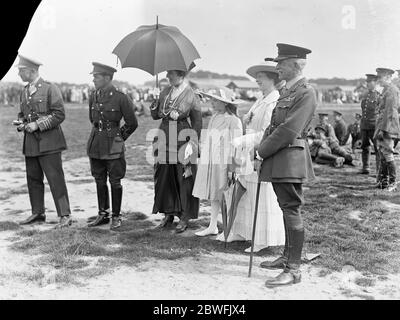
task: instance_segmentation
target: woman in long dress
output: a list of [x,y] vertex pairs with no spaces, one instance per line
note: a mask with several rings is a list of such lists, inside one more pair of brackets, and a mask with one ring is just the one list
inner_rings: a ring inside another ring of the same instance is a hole
[[192,196],[192,192],[197,169],[197,150],[202,124],[201,106],[199,98],[194,92],[185,78],[187,72],[176,70],[166,72],[171,85],[164,89],[157,100],[150,107],[153,120],[162,120],[159,129],[159,133],[154,142],[155,156],[155,171],[154,176],[155,190],[153,214],[164,213],[165,216],[158,228],[164,228],[172,225],[175,216],[179,216],[180,220],[176,228],[176,233],[181,233],[187,229],[189,219],[197,219],[199,210],[199,199]]
[[[251,77],[255,78],[263,94],[255,103],[244,117],[244,123],[246,127],[246,135],[234,141],[237,150],[245,164],[242,168],[249,167],[249,162],[253,162],[249,155],[254,153],[254,147],[259,145],[265,131],[270,124],[272,113],[279,97],[279,93],[275,88],[279,83],[277,70],[275,68],[275,64],[271,62],[262,63],[262,64],[250,67],[247,72]],[[271,183],[262,181],[261,185],[255,238],[254,251],[256,252],[266,247],[284,245],[285,241],[285,234],[283,220],[283,214],[280,208]],[[251,240],[256,199],[256,194],[258,179],[258,174],[254,169],[238,176],[239,181],[247,190],[241,199],[238,205],[237,215],[232,228],[230,237],[236,240],[242,238],[246,240]],[[224,240],[221,235],[217,240]],[[249,247],[246,252],[250,251]]]
[[218,235],[217,220],[220,210],[223,193],[228,187],[229,180],[231,180],[234,168],[233,159],[233,150],[232,143],[233,139],[243,135],[243,128],[242,123],[237,114],[237,105],[240,101],[234,100],[234,92],[227,88],[219,88],[215,94],[204,94],[210,98],[215,114],[211,117],[208,128],[201,145],[201,154],[197,174],[193,191],[193,195],[198,198],[211,201],[211,217],[209,226],[205,229],[194,234],[198,236]]

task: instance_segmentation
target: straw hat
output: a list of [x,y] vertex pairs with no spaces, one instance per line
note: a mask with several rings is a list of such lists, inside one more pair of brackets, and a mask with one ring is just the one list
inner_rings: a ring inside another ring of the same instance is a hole
[[248,69],[247,70],[247,75],[248,73],[251,77],[256,78],[257,73],[260,72],[270,72],[278,74],[278,72],[276,68],[276,63],[275,63],[271,61],[264,61],[266,62],[261,62],[260,64],[252,66]]
[[216,91],[216,93],[214,94],[202,92],[201,93],[202,95],[221,101],[225,103],[236,105],[237,105],[243,102],[242,101],[234,98],[235,93],[230,89],[225,87],[220,87],[214,91]]

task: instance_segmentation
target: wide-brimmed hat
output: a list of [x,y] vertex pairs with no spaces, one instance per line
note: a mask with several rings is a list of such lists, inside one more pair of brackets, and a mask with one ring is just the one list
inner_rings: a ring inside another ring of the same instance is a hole
[[264,61],[266,62],[262,62],[247,69],[247,75],[248,73],[251,77],[256,78],[257,73],[260,72],[269,72],[278,74],[278,72],[276,68],[276,63],[275,63],[271,61]]
[[211,93],[201,92],[201,94],[210,98],[221,101],[225,103],[227,103],[235,105],[242,103],[242,101],[237,99],[235,99],[235,94],[231,89],[224,87],[219,87],[217,88],[212,91],[216,93],[215,94]]

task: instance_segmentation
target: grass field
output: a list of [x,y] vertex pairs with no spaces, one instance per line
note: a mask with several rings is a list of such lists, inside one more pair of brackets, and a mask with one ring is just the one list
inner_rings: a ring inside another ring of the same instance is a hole
[[[399,192],[389,194],[369,188],[375,182],[373,177],[356,175],[358,168],[347,167],[343,169],[337,169],[316,165],[315,170],[318,179],[305,185],[305,196],[306,202],[303,213],[306,229],[306,252],[322,253],[321,258],[315,259],[312,263],[325,269],[327,273],[336,270],[340,270],[346,265],[351,265],[362,272],[378,274],[396,273],[400,271],[400,203]],[[168,234],[157,234],[147,230],[151,223],[138,217],[136,213],[128,213],[129,221],[140,221],[140,223],[127,223],[121,231],[115,234],[99,231],[82,229],[68,230],[61,233],[47,231],[28,234],[21,230],[17,235],[18,240],[14,246],[15,250],[34,253],[39,252],[48,254],[47,263],[54,265],[60,263],[66,268],[81,269],[85,264],[80,257],[101,256],[115,262],[124,262],[139,263],[141,258],[154,257],[165,259],[176,259],[214,250],[220,251],[225,250],[221,244],[206,239],[190,238],[184,237],[178,241]],[[151,165],[147,163],[144,150],[151,143],[146,141],[146,134],[150,129],[158,127],[158,122],[148,117],[140,117],[138,129],[127,142],[126,156],[128,165],[127,178],[135,180],[138,175],[151,182],[153,170]],[[67,117],[62,126],[67,140],[68,149],[64,154],[64,160],[86,157],[86,143],[90,130],[86,106],[66,106]],[[21,153],[22,136],[17,134],[11,124],[18,112],[15,108],[1,107],[2,116],[0,120],[0,143],[2,156],[11,159],[23,167],[23,157]],[[325,105],[318,109],[326,111],[341,110],[347,123],[354,121],[354,113],[359,111],[359,105]],[[228,250],[241,253],[246,244],[235,244],[229,246]],[[14,222],[0,225],[5,230],[19,230]],[[208,217],[203,215],[199,222],[193,222],[192,227],[207,224]],[[242,106],[240,112],[242,116],[249,106]],[[209,119],[205,117],[203,127],[206,128]],[[106,249],[113,248],[117,245],[123,245],[122,249]],[[60,245],[68,242],[67,246]]]

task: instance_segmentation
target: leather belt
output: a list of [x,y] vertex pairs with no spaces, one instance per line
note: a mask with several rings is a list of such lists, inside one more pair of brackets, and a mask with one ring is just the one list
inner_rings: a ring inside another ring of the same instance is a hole
[[99,129],[97,130],[101,131],[105,129],[109,131],[110,130],[114,128],[119,128],[120,124],[119,122],[111,121],[106,121],[104,122],[100,120],[99,122],[94,122],[93,124],[94,128]]

